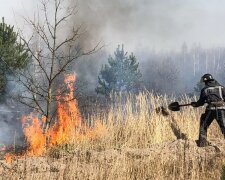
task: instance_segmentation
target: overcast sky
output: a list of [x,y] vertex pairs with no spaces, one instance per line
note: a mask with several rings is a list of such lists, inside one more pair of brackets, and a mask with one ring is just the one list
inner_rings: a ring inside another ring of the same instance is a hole
[[[225,1],[219,0],[138,0],[86,0],[82,0],[80,9],[85,17],[83,21],[85,22],[86,18],[88,19],[88,23],[92,22],[93,29],[99,27],[98,32],[94,31],[97,37],[102,40],[111,47],[115,48],[117,44],[123,43],[133,51],[134,49],[138,48],[173,49],[178,49],[184,41],[190,45],[194,43],[201,43],[203,47],[221,46],[225,46]],[[7,22],[15,23],[15,17],[22,15],[32,14],[39,0],[0,0],[0,16],[4,16]],[[94,20],[95,16],[98,20]],[[22,23],[18,19],[17,22]],[[89,26],[90,30],[92,27]]]
[[21,15],[25,15],[28,11],[30,13],[33,5],[34,7],[35,5],[38,1],[39,0],[0,0],[1,5],[0,6],[0,16],[2,17],[4,16],[6,18],[7,22],[14,23],[15,17],[15,16],[17,17]]

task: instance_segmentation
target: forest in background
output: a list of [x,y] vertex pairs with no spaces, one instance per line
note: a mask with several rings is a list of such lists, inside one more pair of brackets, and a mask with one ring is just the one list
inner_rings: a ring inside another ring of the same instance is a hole
[[[207,73],[211,73],[221,84],[225,84],[225,78],[224,74],[225,66],[225,47],[206,48],[202,48],[200,44],[196,45],[188,46],[184,42],[180,49],[180,50],[169,51],[169,52],[150,50],[152,51],[133,52],[137,59],[142,75],[142,79],[143,85],[147,90],[152,91],[163,94],[171,94],[175,95],[188,94],[192,94],[196,93],[195,88],[199,82],[202,75]],[[86,59],[81,59],[74,67],[75,72],[77,73],[78,81],[80,85],[81,91],[84,90],[81,94],[91,95],[95,95],[95,88],[98,83],[98,76],[102,65],[106,64],[108,59],[109,55],[113,55],[113,52],[110,54],[103,49],[102,51],[89,57],[86,57]],[[126,52],[126,44],[124,48]]]

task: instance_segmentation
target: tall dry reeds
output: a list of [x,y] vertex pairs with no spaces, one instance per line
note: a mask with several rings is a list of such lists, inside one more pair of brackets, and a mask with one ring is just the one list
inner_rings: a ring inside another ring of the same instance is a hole
[[[161,95],[154,95],[153,93],[145,92],[137,95],[126,95],[122,94],[113,97],[113,102],[110,108],[107,112],[96,115],[94,117],[90,116],[88,120],[90,124],[94,126],[95,122],[101,122],[105,128],[103,132],[99,132],[99,136],[98,139],[88,139],[87,148],[90,149],[94,149],[97,147],[101,149],[122,148],[147,148],[155,144],[175,140],[177,139],[176,135],[171,127],[172,122],[175,122],[181,133],[184,133],[188,139],[194,140],[198,140],[200,117],[203,112],[204,114],[204,107],[194,108],[190,106],[181,108],[181,111],[177,112],[169,111],[168,117],[156,112],[155,108],[162,106],[167,107],[169,103],[175,101],[175,98]],[[221,133],[215,121],[209,128],[208,137],[211,138],[222,138]],[[188,103],[197,99],[194,97],[184,96],[178,99],[180,103]],[[83,142],[79,142],[79,144]]]
[[[184,108],[179,112],[171,112],[167,117],[155,111],[157,107],[166,106],[176,98],[152,94],[154,93],[145,92],[137,95],[127,95],[121,94],[113,98],[112,106],[104,113],[92,115],[86,120],[91,127],[86,127],[86,130],[81,129],[77,130],[83,134],[82,138],[77,139],[76,134],[71,138],[71,143],[61,146],[51,148],[46,156],[21,159],[12,163],[10,172],[6,169],[1,177],[15,179],[18,177],[29,179],[99,179],[158,179],[156,180],[165,179],[205,179],[220,179],[222,163],[225,154],[220,147],[211,147],[201,148],[197,147],[195,141],[198,137],[200,115],[204,112],[204,108],[198,108],[188,107]],[[215,122],[210,126],[209,133],[209,140],[213,139],[222,140],[222,136],[217,124]],[[180,103],[187,103],[197,99],[184,96],[178,99]],[[177,131],[186,135],[187,139],[177,139],[178,136],[173,128],[181,130]],[[222,142],[221,148],[225,148],[225,147]],[[12,167],[17,167],[14,172]]]

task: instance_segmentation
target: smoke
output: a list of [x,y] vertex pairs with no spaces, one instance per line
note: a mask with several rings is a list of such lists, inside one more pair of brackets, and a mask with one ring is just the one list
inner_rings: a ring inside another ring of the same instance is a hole
[[[146,83],[150,84],[166,84],[161,82],[164,77],[162,77],[163,72],[169,71],[163,67],[165,61],[170,65],[169,69],[174,70],[171,74],[179,82],[169,91],[183,93],[191,92],[203,73],[213,72],[217,77],[219,72],[216,72],[214,65],[210,66],[210,61],[216,56],[222,56],[216,60],[223,64],[222,57],[224,56],[216,52],[215,47],[225,47],[225,39],[222,37],[225,30],[225,24],[222,23],[225,16],[225,12],[222,7],[225,3],[218,0],[214,1],[206,0],[201,0],[197,1],[191,0],[187,1],[183,0],[143,0],[139,1],[131,0],[116,0],[112,1],[98,0],[87,0],[83,1],[79,0],[77,4],[78,13],[76,19],[73,19],[73,23],[83,24],[86,28],[87,32],[82,42],[85,47],[93,47],[97,42],[101,41],[105,45],[102,51],[104,51],[103,55],[98,55],[86,58],[83,62],[79,62],[75,68],[79,78],[85,79],[88,85],[92,85],[90,89],[94,90],[94,87],[97,83],[97,77],[102,64],[107,62],[108,55],[112,55],[118,44],[125,44],[125,51],[132,52],[137,56],[145,81],[150,81],[149,77],[155,81]],[[181,46],[185,41],[189,48],[188,57],[189,61],[182,65],[182,56]],[[196,43],[201,44],[202,50],[198,50],[197,55],[192,49],[196,49]],[[201,63],[209,62],[209,69],[202,67]],[[200,65],[196,71],[194,64],[200,61]],[[162,85],[155,90],[164,88]],[[161,92],[167,92],[166,88]],[[160,70],[162,73],[157,74]],[[158,67],[157,71],[154,67]],[[213,52],[210,56],[210,51]],[[196,59],[193,58],[196,54]]]
[[[225,25],[223,21],[225,14],[224,8],[225,2],[218,0],[210,1],[212,0],[166,0],[142,0],[138,1],[134,0],[112,0],[80,0],[72,1],[70,2],[77,5],[77,18],[73,21],[79,24],[82,23],[86,28],[89,35],[86,39],[86,44],[94,44],[100,40],[104,41],[107,46],[106,49],[111,52],[113,51],[118,44],[124,43],[127,47],[129,51],[136,51],[144,48],[147,50],[154,48],[158,50],[166,50],[177,49],[185,41],[189,46],[195,42],[200,43],[205,47],[220,46],[225,46],[225,41],[223,37],[223,33],[225,30]],[[0,16],[4,16],[7,22],[14,24],[24,24],[21,20],[21,16],[28,16],[33,17],[36,8],[40,8],[40,1],[32,0],[14,0],[8,1],[3,2],[0,8]]]
[[206,0],[201,0],[197,1],[191,0],[187,1],[183,0],[170,0],[166,1],[162,0],[143,0],[139,1],[131,0],[115,0],[111,1],[99,0],[89,0],[82,1],[78,1],[78,19],[87,26],[87,30],[91,39],[95,41],[101,39],[108,45],[107,49],[110,51],[114,50],[114,49],[117,44],[124,43],[127,47],[129,51],[136,51],[143,48],[150,49],[155,48],[158,50],[168,50],[180,48],[180,46],[184,41],[189,45],[200,42],[205,47],[211,47],[215,45],[225,45],[225,41],[222,37],[225,27],[224,23],[222,23],[225,16],[225,13],[222,7],[225,3],[218,0],[214,1]]
[[[92,48],[99,42],[105,46],[101,51],[91,56],[82,58],[74,67],[80,81],[86,82],[86,86],[93,91],[97,83],[97,77],[101,68],[102,64],[106,63],[109,55],[112,55],[118,44],[124,44],[125,50],[129,53],[133,52],[136,56],[140,64],[143,74],[147,74],[151,68],[153,59],[155,61],[164,59],[166,61],[167,57],[166,52],[173,59],[178,61],[183,58],[177,58],[180,54],[181,46],[183,42],[187,43],[188,47],[192,47],[193,42],[200,43],[205,48],[210,48],[218,46],[225,46],[225,39],[222,37],[225,30],[225,24],[222,23],[225,16],[225,11],[222,9],[225,3],[218,0],[213,1],[207,0],[191,0],[187,1],[183,0],[143,0],[139,1],[133,0],[115,0],[111,1],[101,0],[69,0],[70,6],[77,5],[77,13],[74,18],[70,20],[71,24],[81,25],[86,31],[79,43],[87,50]],[[40,3],[34,0],[15,1],[14,6],[12,0],[10,5],[15,13],[26,17],[28,16],[33,17],[36,8],[42,9]],[[177,66],[174,70],[179,71],[180,80],[185,78],[185,82],[189,81],[187,86],[193,86],[199,78],[193,76],[199,76],[206,70],[199,71],[198,75],[191,71],[192,66],[191,64],[189,70]],[[68,27],[64,27],[60,35],[63,36],[68,33]],[[178,64],[174,60],[172,64]],[[173,55],[175,49],[177,54]],[[156,51],[158,55],[153,55]],[[161,64],[166,64],[160,62],[157,66]],[[192,58],[191,52],[189,57]],[[12,12],[8,17],[12,16]],[[163,70],[163,67],[158,68]],[[161,56],[165,56],[163,59]]]
[[[124,44],[125,49],[129,54],[133,52],[139,62],[144,81],[148,88],[164,93],[184,93],[191,92],[203,73],[211,72],[218,79],[224,82],[223,66],[225,57],[225,52],[224,48],[216,49],[216,46],[225,47],[225,40],[223,36],[225,29],[224,19],[225,15],[224,7],[225,1],[215,0],[165,0],[80,0],[76,1],[70,0],[71,5],[77,5],[77,13],[74,18],[70,20],[69,24],[81,25],[86,32],[82,37],[79,42],[86,50],[93,48],[99,41],[104,47],[100,51],[90,56],[86,56],[82,58],[73,66],[73,71],[77,72],[78,80],[78,90],[84,93],[93,93],[98,81],[97,77],[103,64],[107,62],[108,55],[112,55],[118,44]],[[6,21],[17,26],[24,30],[23,33],[27,35],[26,24],[20,17],[34,17],[37,7],[41,11],[39,1],[33,0],[12,0],[1,4],[0,11],[0,16],[4,16]],[[13,112],[16,108],[12,108],[15,103],[5,103],[0,106],[0,124],[2,128],[0,135],[0,143],[7,143],[11,144],[15,139],[15,130],[22,134],[20,124],[16,118],[21,115]],[[189,49],[187,52],[181,51],[181,46],[185,41]],[[64,37],[68,32],[69,27],[63,27],[62,32],[60,36]],[[201,48],[191,45],[195,43],[200,44],[205,48]],[[7,86],[11,89],[11,84]],[[20,110],[24,113],[24,109]]]
[[11,144],[17,145],[21,145],[24,143],[23,139],[23,135],[22,130],[21,123],[20,119],[24,112],[27,112],[22,109],[20,104],[12,101],[11,100],[10,98],[3,103],[0,104],[0,120],[1,118],[0,125],[1,129],[0,134],[0,148],[4,145],[13,145]]

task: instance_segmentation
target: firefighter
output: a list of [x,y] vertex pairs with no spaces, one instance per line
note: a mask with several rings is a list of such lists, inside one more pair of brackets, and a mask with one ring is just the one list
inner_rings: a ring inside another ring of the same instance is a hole
[[225,138],[225,101],[224,103],[225,95],[225,88],[218,83],[213,77],[211,74],[206,74],[202,76],[201,81],[204,82],[205,86],[201,91],[200,97],[198,101],[196,102],[191,102],[192,107],[197,107],[202,106],[206,103],[208,104],[206,108],[205,113],[201,115],[200,123],[199,138],[196,142],[199,147],[202,147],[210,145],[210,142],[207,141],[207,130],[210,125],[215,118]]

